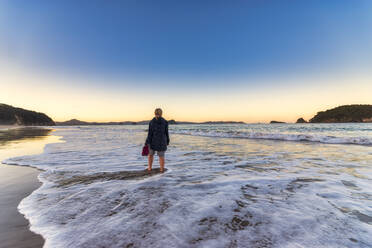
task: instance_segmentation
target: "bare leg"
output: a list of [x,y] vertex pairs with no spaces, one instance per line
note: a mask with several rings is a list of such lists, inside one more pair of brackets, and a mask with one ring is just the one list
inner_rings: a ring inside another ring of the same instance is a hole
[[154,157],[153,155],[148,155],[148,171],[151,171],[152,170],[152,166]]
[[165,159],[164,156],[163,157],[159,157],[160,168],[160,172],[163,172],[164,170]]

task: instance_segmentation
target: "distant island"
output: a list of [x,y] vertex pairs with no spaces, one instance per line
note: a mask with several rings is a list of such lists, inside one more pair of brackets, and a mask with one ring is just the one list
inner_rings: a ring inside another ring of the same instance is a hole
[[273,120],[269,122],[271,123],[269,124],[282,124],[286,122],[277,121]]
[[[72,126],[93,125],[147,125],[150,121],[151,120],[147,120],[135,122],[131,121],[113,122],[89,122],[81,121],[76,119],[72,119],[67,121],[61,122],[56,122],[57,127],[58,126]],[[168,120],[169,125],[170,124],[244,124],[244,122],[240,121],[216,121],[196,122],[186,122],[182,121]]]
[[12,125],[35,126],[51,126],[55,125],[55,122],[48,116],[46,114],[28,110],[11,106],[6,104],[0,104],[0,125]]
[[89,122],[81,121],[77,119],[72,119],[67,121],[61,122],[56,122],[56,125],[59,126],[73,126],[90,125],[135,125],[138,123],[136,122],[127,121],[119,122]]
[[306,119],[305,121],[304,118],[300,118],[298,119],[297,119],[296,123],[307,123]]
[[[368,122],[372,122],[372,105],[367,105],[356,104],[352,105],[344,105],[324,111],[318,112],[314,117],[309,120],[309,123],[346,123],[355,122],[359,123]],[[296,123],[307,123],[303,118],[299,118]]]

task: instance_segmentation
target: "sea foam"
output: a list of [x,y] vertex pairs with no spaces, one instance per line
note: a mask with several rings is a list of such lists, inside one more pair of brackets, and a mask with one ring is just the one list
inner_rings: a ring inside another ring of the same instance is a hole
[[[253,127],[242,125],[184,126],[171,126],[171,143],[166,154],[166,166],[168,170],[163,174],[145,175],[137,172],[146,169],[146,160],[140,153],[146,134],[146,126],[116,126],[58,127],[54,134],[63,137],[62,142],[45,145],[44,154],[11,158],[3,162],[11,164],[33,166],[44,170],[39,176],[42,186],[21,202],[18,208],[31,223],[31,230],[41,234],[46,240],[45,247],[349,247],[372,247],[372,184],[372,152],[370,146],[327,144],[315,142],[295,142],[271,140],[211,137],[192,135],[204,128],[210,133],[235,132],[262,132],[293,133],[299,131],[281,127]],[[325,126],[312,126],[325,135],[344,137],[369,133],[354,126],[347,126],[353,131],[324,131]]]

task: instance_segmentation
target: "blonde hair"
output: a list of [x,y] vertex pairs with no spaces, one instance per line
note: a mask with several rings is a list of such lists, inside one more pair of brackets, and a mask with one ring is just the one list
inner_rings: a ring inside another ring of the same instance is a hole
[[154,112],[156,116],[157,115],[162,116],[162,112],[163,112],[161,108],[156,108]]

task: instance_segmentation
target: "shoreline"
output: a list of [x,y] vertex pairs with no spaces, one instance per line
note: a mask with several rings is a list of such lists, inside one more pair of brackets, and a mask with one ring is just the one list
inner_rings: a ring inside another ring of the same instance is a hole
[[18,210],[18,206],[23,199],[30,195],[34,191],[41,186],[41,182],[37,178],[41,171],[35,168],[23,166],[7,165],[0,162],[0,174],[2,175],[0,179],[0,186],[2,189],[0,193],[0,242],[2,247],[15,247],[20,248],[43,247],[45,241],[42,236],[31,231],[29,221]]
[[38,175],[43,171],[37,168],[29,166],[22,166],[2,163],[5,159],[13,157],[29,155],[34,155],[42,153],[46,144],[54,143],[58,136],[49,135],[52,129],[43,127],[24,127],[11,127],[0,129],[0,189],[1,187],[0,196],[0,246],[6,248],[34,248],[43,247],[45,241],[42,236],[30,230],[30,222],[23,214],[19,212],[18,206],[23,199],[27,197],[40,187],[42,184],[38,179]]

